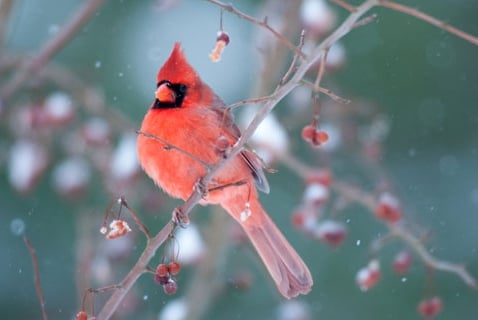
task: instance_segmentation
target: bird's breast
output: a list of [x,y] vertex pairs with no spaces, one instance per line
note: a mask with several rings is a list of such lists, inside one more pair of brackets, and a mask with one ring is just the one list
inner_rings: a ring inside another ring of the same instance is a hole
[[180,112],[187,110],[175,109],[165,111],[161,110],[150,110],[145,117],[140,130],[143,134],[138,134],[138,156],[143,169],[152,179],[158,185],[173,197],[185,199],[190,196],[197,181],[207,173],[207,166],[211,166],[221,158],[215,147],[222,134],[220,126],[216,123],[215,118],[208,117],[209,114]]

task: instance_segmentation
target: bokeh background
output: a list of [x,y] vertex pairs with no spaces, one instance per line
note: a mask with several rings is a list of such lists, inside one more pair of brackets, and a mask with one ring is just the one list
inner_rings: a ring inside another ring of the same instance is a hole
[[[219,63],[212,63],[208,57],[219,28],[220,9],[206,1],[107,1],[50,64],[59,82],[41,79],[29,84],[1,106],[0,125],[0,309],[3,319],[40,319],[40,309],[34,286],[31,259],[19,233],[26,232],[36,250],[49,319],[72,319],[80,307],[83,288],[98,287],[119,281],[132,265],[144,246],[144,241],[137,230],[116,245],[107,244],[98,232],[106,210],[115,197],[124,195],[154,233],[169,220],[171,209],[180,202],[169,199],[134,165],[134,134],[152,99],[156,72],[168,55],[175,41],[181,41],[188,58],[204,79],[228,103],[254,96],[275,85],[270,83],[258,88],[263,74],[259,51],[268,45],[267,38],[257,26],[225,12],[223,24],[232,39]],[[352,100],[351,111],[333,112],[323,114],[320,120],[329,125],[332,140],[349,128],[359,137],[378,117],[385,122],[386,132],[373,147],[374,160],[367,163],[363,141],[342,139],[332,149],[312,150],[300,137],[300,129],[310,121],[310,93],[293,94],[282,102],[274,112],[287,131],[290,151],[306,164],[331,167],[337,179],[350,182],[374,193],[383,176],[401,201],[410,227],[428,231],[427,246],[436,257],[466,264],[471,273],[478,277],[478,63],[478,47],[414,18],[382,8],[377,8],[378,19],[353,31],[341,41],[345,58],[343,65],[327,72],[323,84],[342,96]],[[431,291],[442,298],[445,307],[438,319],[474,319],[478,317],[477,292],[466,286],[456,275],[436,272],[431,280],[423,264],[416,260],[407,276],[398,276],[389,268],[394,255],[402,246],[399,241],[387,245],[377,256],[382,265],[382,280],[368,292],[362,292],[355,283],[356,272],[369,261],[369,244],[386,233],[386,228],[366,210],[358,206],[350,206],[336,218],[347,224],[347,240],[338,248],[332,248],[299,232],[291,224],[291,215],[301,202],[304,183],[295,173],[276,162],[278,173],[270,175],[271,193],[261,198],[265,206],[310,267],[316,282],[311,293],[298,299],[299,305],[291,306],[309,311],[309,319],[418,319],[417,304]],[[283,319],[283,302],[254,253],[248,246],[234,243],[227,246],[217,260],[217,279],[244,278],[248,288],[240,290],[234,285],[215,295],[202,313],[194,316],[204,319]],[[0,55],[2,62],[0,85],[16,70],[5,66],[6,59],[35,55],[47,40],[55,35],[84,1],[25,1],[14,1],[7,23]],[[186,265],[178,278],[179,292],[169,297],[146,274],[138,283],[116,319],[156,319],[171,301],[187,297],[197,264]],[[478,4],[472,0],[405,2],[472,34],[478,35],[476,15]],[[20,141],[29,141],[45,150],[19,170],[45,161],[34,183],[22,189],[12,183],[13,151]],[[32,125],[36,110],[54,93],[68,99],[73,107],[73,118],[52,126]],[[300,12],[286,20],[273,21],[287,6],[277,1],[234,1],[236,7],[256,17],[269,16],[272,25],[300,24]],[[221,212],[197,207],[192,218],[205,237],[228,238],[217,233],[230,233],[230,228],[210,229],[210,224]],[[106,132],[101,141],[86,143],[78,137],[93,117]],[[66,179],[77,173],[84,184],[65,192],[55,178]],[[58,174],[58,166],[68,159],[82,159],[75,165]],[[328,3],[339,23],[347,14],[343,9]],[[103,293],[95,297],[97,311],[109,293]],[[291,58],[290,53],[275,67],[283,71]],[[62,79],[76,79],[80,82],[69,82]],[[291,41],[298,42],[296,33]]]

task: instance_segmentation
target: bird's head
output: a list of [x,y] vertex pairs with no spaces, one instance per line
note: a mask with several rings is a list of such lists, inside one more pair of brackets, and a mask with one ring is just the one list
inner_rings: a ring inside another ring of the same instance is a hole
[[207,105],[212,97],[212,91],[207,85],[203,83],[199,76],[187,60],[181,48],[180,43],[176,42],[172,52],[159,71],[157,77],[157,88],[155,94],[155,100],[153,104],[153,108],[182,108],[196,106]]

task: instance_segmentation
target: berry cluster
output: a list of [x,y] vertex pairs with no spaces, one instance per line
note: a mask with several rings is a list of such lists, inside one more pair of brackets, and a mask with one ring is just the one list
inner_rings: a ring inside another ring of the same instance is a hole
[[307,183],[303,193],[303,199],[301,205],[292,215],[292,224],[301,231],[308,235],[325,243],[333,247],[339,247],[345,239],[347,234],[347,228],[343,223],[334,219],[324,217],[323,213],[328,202],[333,177],[329,170],[325,170],[315,172],[308,177],[306,183]]
[[163,286],[163,289],[166,294],[171,295],[176,293],[178,288],[176,280],[172,276],[176,275],[180,272],[181,268],[180,263],[176,261],[172,261],[167,264],[161,262],[157,267],[154,274],[154,280],[159,284]]
[[326,131],[317,129],[315,126],[311,125],[306,125],[302,130],[301,134],[303,139],[307,142],[313,147],[317,147],[323,144],[329,140],[329,136]]

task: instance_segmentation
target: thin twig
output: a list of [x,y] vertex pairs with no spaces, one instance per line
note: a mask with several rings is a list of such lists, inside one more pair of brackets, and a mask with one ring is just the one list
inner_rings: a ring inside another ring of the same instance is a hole
[[[97,88],[90,83],[84,81],[68,69],[51,61],[48,65],[44,66],[37,74],[38,80],[49,85],[52,85],[69,93],[73,99],[79,101],[78,105],[82,106],[88,115],[101,117],[107,119],[113,130],[120,132],[124,132],[124,130],[135,126],[131,120],[127,118],[120,112],[116,109],[106,104],[102,95]],[[0,62],[0,73],[20,68],[21,65],[27,64],[31,57],[24,55],[17,54],[15,55],[2,55]],[[30,83],[25,83],[24,86],[27,87]]]
[[302,79],[301,83],[309,87],[315,91],[321,92],[322,93],[328,96],[335,101],[339,102],[339,103],[347,105],[351,102],[351,100],[344,98],[343,98],[339,96],[329,89],[324,88],[315,86],[314,84],[308,81]]
[[[465,284],[475,289],[478,289],[478,284],[476,280],[466,269],[463,265],[440,260],[432,256],[420,240],[401,224],[397,223],[393,224],[386,224],[392,234],[403,241],[416,252],[425,265],[433,269],[453,273],[462,279]],[[340,194],[350,200],[366,207],[370,212],[374,212],[377,205],[377,201],[374,196],[346,183],[339,182],[335,182],[332,187]]]
[[3,49],[5,42],[6,30],[7,32],[8,19],[9,15],[10,15],[13,4],[13,0],[0,0],[0,57],[3,56]]
[[[465,284],[475,289],[478,289],[478,282],[466,269],[463,265],[440,260],[431,255],[424,245],[422,239],[416,236],[411,232],[405,228],[404,224],[396,223],[385,223],[391,235],[400,239],[416,252],[425,265],[435,270],[453,273],[460,277]],[[371,212],[375,212],[377,205],[377,199],[371,194],[361,190],[359,188],[343,182],[335,181],[332,185],[332,189],[348,200],[366,207]],[[277,157],[280,161],[305,180],[309,176],[316,170],[304,164],[290,154],[278,154]]]
[[478,46],[478,38],[446,23],[434,17],[424,13],[416,9],[400,4],[391,1],[385,0],[378,0],[379,5],[389,8],[395,11],[406,13],[408,15],[415,17],[439,28],[455,35],[473,44]]
[[171,220],[157,235],[149,240],[143,252],[133,267],[119,285],[119,290],[115,290],[96,317],[99,320],[109,319],[121,303],[126,295],[142,274],[148,272],[148,263],[153,259],[158,249],[165,241],[169,239],[176,226]]
[[0,90],[0,97],[5,103],[26,81],[30,79],[50,61],[52,57],[64,47],[92,16],[104,1],[105,0],[89,0],[88,2],[84,3],[80,9],[75,11],[74,16],[72,17],[67,25],[60,29],[57,35],[45,44],[43,48],[34,56],[19,67],[17,71],[13,76]]
[[264,97],[259,97],[255,98],[245,99],[232,104],[227,107],[230,110],[232,110],[240,106],[251,104],[254,104],[261,103],[270,99],[270,96],[262,96]]
[[280,33],[273,28],[268,24],[267,17],[262,20],[259,20],[240,11],[235,8],[230,4],[226,4],[220,1],[216,0],[207,0],[210,2],[220,7],[225,10],[234,14],[243,19],[251,22],[268,30],[280,41],[292,51],[304,59],[305,55],[299,48],[294,45],[286,38]]
[[[279,82],[279,86],[283,85],[289,78],[292,73],[296,70],[296,65],[299,58],[299,55],[295,54],[291,63],[288,70],[287,71],[284,75]],[[298,47],[301,51],[304,44],[305,36],[305,31],[304,28],[301,32]]]
[[164,144],[165,144],[164,148],[177,150],[178,152],[182,153],[187,156],[201,164],[209,171],[211,167],[211,165],[198,157],[195,155],[188,152],[183,149],[176,146],[170,143],[166,140],[162,138],[152,134],[138,130],[136,130],[136,133],[144,136],[151,139],[156,140]]
[[91,294],[93,298],[91,300],[91,312],[89,312],[93,315],[95,314],[95,310],[94,295],[98,293],[102,293],[113,290],[120,289],[121,287],[120,285],[116,284],[112,285],[111,285],[99,288],[89,288],[84,291],[82,301],[82,305],[81,310],[84,311],[86,310],[86,300],[89,294]]
[[40,304],[42,314],[42,318],[43,320],[47,320],[48,319],[45,307],[45,303],[44,296],[41,284],[37,258],[35,250],[26,235],[24,235],[23,238],[25,244],[30,254],[32,260],[32,264],[34,275],[34,282],[37,294]]
[[318,73],[316,79],[313,86],[319,88],[320,86],[321,81],[325,72],[326,61],[329,50],[329,47],[327,47],[323,49],[323,52],[320,58],[321,60],[319,66]]
[[396,225],[390,225],[390,227],[392,234],[400,238],[412,248],[417,253],[424,263],[424,264],[432,269],[447,272],[453,273],[462,279],[465,284],[475,289],[478,289],[478,283],[476,279],[467,271],[464,265],[452,263],[447,261],[440,260],[431,255],[429,251],[424,247],[420,240],[408,231],[403,225],[398,224]]
[[[325,72],[325,69],[327,57],[329,51],[329,47],[325,47],[320,57],[320,61],[316,79],[313,86],[317,88],[320,88],[320,84],[322,79]],[[313,115],[311,124],[313,127],[317,127],[318,125],[320,111],[321,103],[320,103],[318,90],[316,90],[312,92],[313,106]]]
[[376,20],[378,16],[377,14],[373,14],[369,16],[362,19],[361,19],[354,24],[354,28],[356,28],[361,27],[370,23]]
[[118,202],[126,208],[128,208],[127,209],[135,222],[138,226],[141,231],[145,234],[148,240],[151,239],[151,235],[148,229],[145,224],[144,224],[136,213],[128,204],[123,196],[118,199]]
[[332,2],[345,9],[350,12],[354,12],[358,9],[357,8],[353,6],[342,0],[329,0]]

